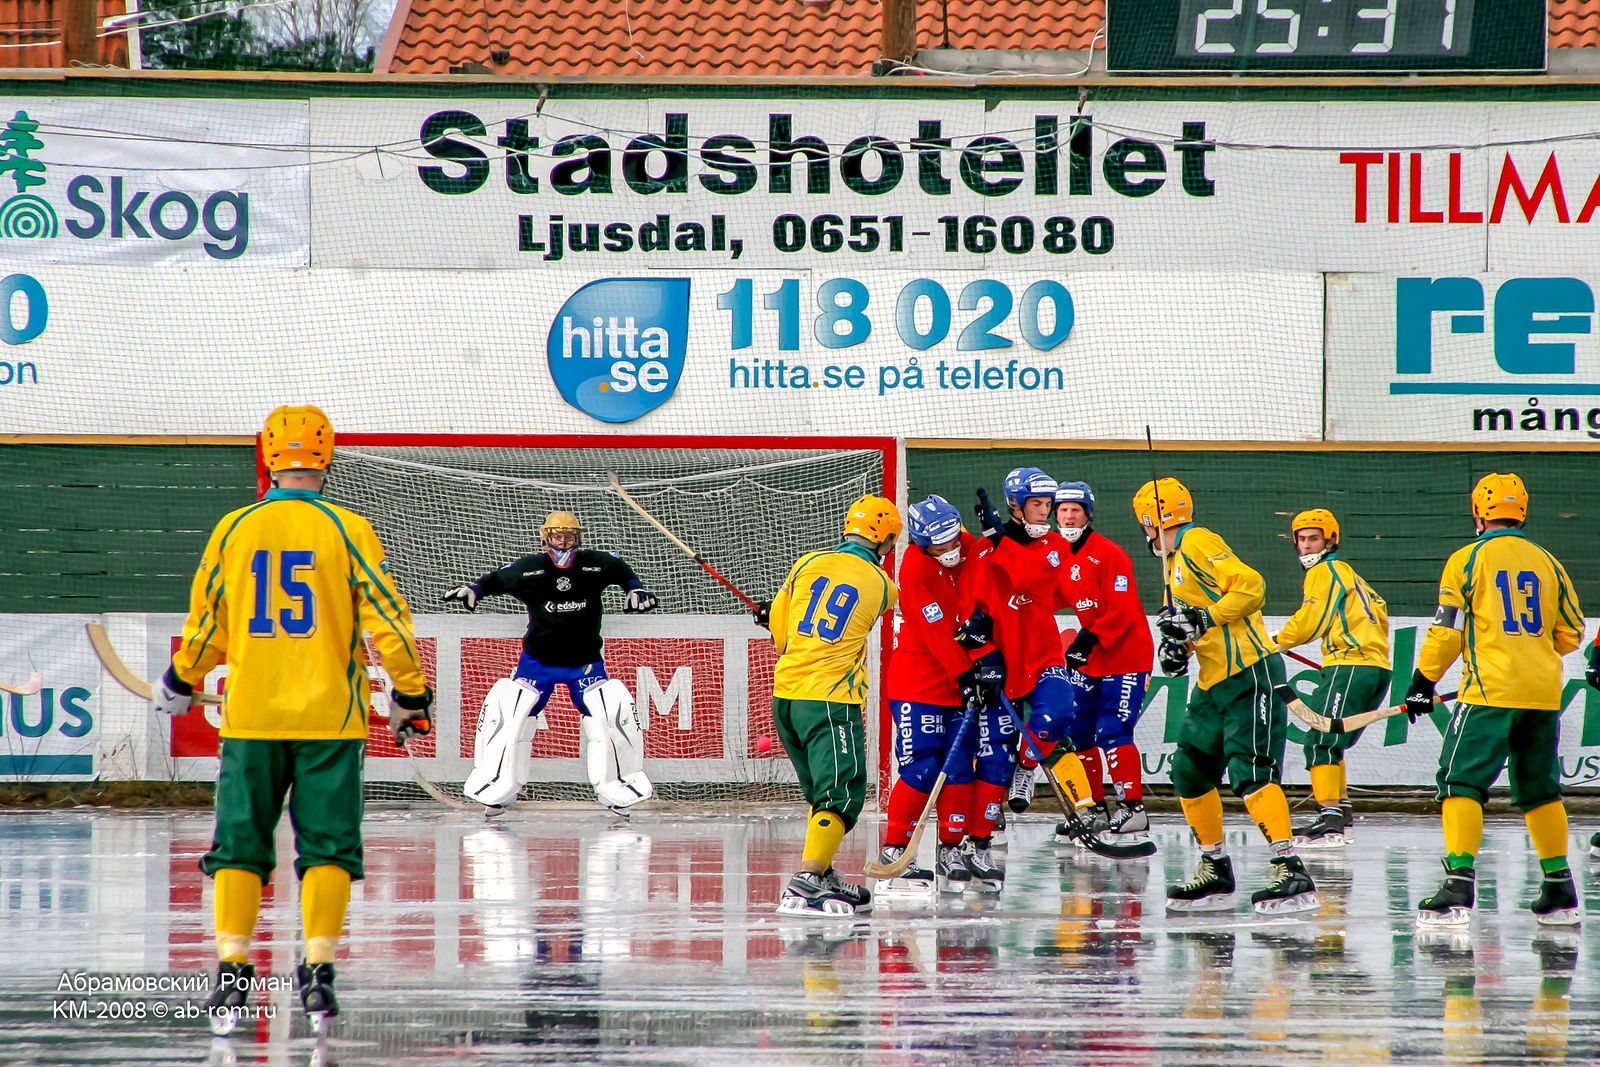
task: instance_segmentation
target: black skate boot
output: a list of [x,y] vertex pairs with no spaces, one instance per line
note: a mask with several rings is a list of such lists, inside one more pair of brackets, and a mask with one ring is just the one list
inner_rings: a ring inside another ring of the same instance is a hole
[[1138,802],[1121,803],[1116,813],[1111,817],[1105,833],[1120,841],[1149,840],[1149,821],[1143,804]]
[[1004,870],[995,864],[990,848],[991,842],[989,838],[980,838],[968,837],[962,844],[962,857],[970,876],[970,885],[982,892],[995,893],[1003,889],[1005,874]]
[[1578,926],[1581,920],[1579,901],[1570,869],[1544,874],[1539,893],[1530,907],[1540,925],[1554,926]]
[[1342,847],[1349,843],[1350,837],[1341,811],[1337,808],[1324,808],[1315,820],[1296,831],[1293,844],[1296,849],[1325,849]]
[[1353,804],[1347,799],[1341,799],[1339,807],[1344,827],[1347,834],[1353,828]]
[[1035,783],[1035,767],[1024,767],[1019,764],[1014,771],[1006,804],[1012,812],[1020,814],[1027,811],[1031,805]]
[[1167,890],[1167,908],[1174,911],[1228,911],[1234,908],[1235,879],[1230,857],[1203,854],[1192,880],[1169,886]]
[[1475,902],[1475,871],[1470,868],[1451,869],[1446,865],[1446,876],[1439,889],[1433,895],[1418,903],[1417,924],[1424,927],[1460,927],[1470,923],[1471,912]]
[[806,871],[799,872],[792,876],[780,897],[777,907],[778,914],[808,917],[853,917],[860,911],[870,911],[871,896],[865,888],[844,883],[831,868],[822,874]]
[[[914,860],[898,876],[882,880],[878,887],[880,894],[885,892],[924,895],[932,890],[934,883],[934,875],[932,871],[919,865]],[[900,860],[906,850],[904,845],[884,845],[881,851],[879,863],[889,865]]]
[[303,962],[296,968],[296,982],[303,1006],[311,1023],[314,1033],[320,1034],[324,1032],[330,1019],[340,1014],[334,991],[335,969],[332,963],[311,964]]
[[937,889],[942,893],[961,893],[969,886],[972,876],[959,845],[940,843],[938,850],[936,865]]
[[1589,853],[1591,858],[1596,859],[1600,859],[1600,832],[1596,832],[1590,839],[1589,844]]
[[226,1036],[237,1026],[241,1016],[241,1011],[248,1003],[250,981],[254,978],[254,965],[223,961],[219,965],[212,991],[206,1003],[206,1011],[211,1031],[218,1036]]
[[1267,887],[1252,894],[1252,907],[1259,914],[1290,914],[1315,910],[1321,906],[1316,897],[1314,882],[1306,871],[1303,861],[1297,855],[1274,856],[1271,862],[1276,870],[1273,878]]
[[1078,825],[1074,825],[1071,820],[1063,820],[1056,825],[1056,833],[1058,837],[1067,838],[1084,848],[1082,838],[1085,833],[1099,835],[1107,830],[1111,818],[1104,802],[1099,802],[1090,806],[1077,810]]
[[1007,811],[1003,806],[998,814],[991,832],[991,847],[997,849],[1006,849],[1008,845]]

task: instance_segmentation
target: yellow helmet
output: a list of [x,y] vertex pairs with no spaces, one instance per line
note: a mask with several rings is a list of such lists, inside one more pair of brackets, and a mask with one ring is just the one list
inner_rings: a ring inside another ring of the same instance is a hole
[[1473,517],[1485,520],[1513,520],[1519,522],[1525,521],[1529,502],[1529,495],[1522,480],[1515,474],[1490,473],[1481,478],[1476,484],[1471,495]]
[[541,538],[554,531],[569,531],[581,535],[582,529],[580,521],[576,515],[568,511],[556,511],[549,514],[540,527]]
[[331,463],[335,436],[331,423],[323,411],[314,406],[284,406],[273,411],[266,419],[261,436],[261,454],[264,465],[269,472],[292,470],[326,470]]
[[843,535],[858,535],[876,546],[895,541],[902,529],[901,518],[894,503],[885,498],[873,495],[865,495],[850,506],[843,528]]
[[1303,529],[1318,529],[1329,542],[1337,542],[1340,537],[1340,526],[1332,512],[1324,508],[1313,508],[1301,512],[1294,516],[1291,522],[1291,533],[1296,533]]
[[1133,496],[1133,507],[1140,524],[1146,527],[1172,528],[1192,522],[1193,501],[1189,489],[1175,478],[1166,477],[1156,482],[1145,482]]

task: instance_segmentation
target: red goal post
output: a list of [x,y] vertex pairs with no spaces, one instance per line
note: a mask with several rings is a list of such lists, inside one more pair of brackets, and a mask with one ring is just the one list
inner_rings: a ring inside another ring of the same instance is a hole
[[[633,692],[646,733],[646,766],[664,799],[739,800],[798,796],[780,745],[763,754],[755,742],[771,728],[771,643],[740,602],[622,500],[610,484],[609,473],[652,515],[754,599],[770,598],[798,554],[836,542],[847,504],[867,492],[904,503],[898,441],[880,437],[392,434],[340,433],[326,496],[373,521],[396,581],[412,606],[422,658],[438,693],[436,737],[413,746],[423,774],[436,783],[460,783],[471,769],[472,734],[487,687],[514,668],[526,619],[522,604],[508,598],[487,599],[473,615],[440,604],[441,592],[539,548],[538,526],[549,510],[574,510],[585,525],[584,546],[621,553],[661,602],[657,612],[622,616],[620,593],[608,592],[604,630],[607,669]],[[534,735],[528,798],[577,799],[589,795],[579,750],[577,711],[561,689],[545,711],[546,729]],[[368,743],[368,794],[375,799],[414,799],[411,764],[389,741],[384,723],[375,722]],[[888,785],[891,734],[882,684],[892,637],[891,621],[878,632],[868,742],[877,757],[879,791]],[[373,661],[375,707],[381,707],[382,671]],[[259,490],[269,485],[258,451]]]

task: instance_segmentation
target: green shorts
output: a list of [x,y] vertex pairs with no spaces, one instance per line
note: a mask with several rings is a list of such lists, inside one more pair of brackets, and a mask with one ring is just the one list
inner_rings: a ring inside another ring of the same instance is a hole
[[774,726],[796,771],[803,793],[813,810],[835,812],[843,821],[847,831],[853,828],[863,808],[870,761],[866,755],[861,705],[816,700],[773,698]]
[[1508,767],[1512,803],[1526,811],[1560,799],[1559,735],[1560,711],[1545,709],[1519,709],[1457,703],[1450,716],[1441,747],[1436,798],[1467,797],[1483,803],[1502,769]]
[[1173,760],[1172,783],[1181,798],[1196,798],[1218,788],[1225,777],[1235,795],[1244,798],[1270,783],[1279,783],[1286,736],[1286,708],[1274,695],[1273,686],[1284,684],[1285,676],[1281,656],[1273,654],[1215,684],[1209,690],[1192,689]]
[[275,866],[275,834],[286,796],[297,849],[296,871],[301,877],[311,866],[332,865],[343,867],[355,880],[364,877],[362,836],[364,739],[277,740],[222,738],[220,751],[221,767],[215,798],[216,823],[211,850],[199,862],[206,875],[224,868],[249,870],[268,882]]
[[[1314,710],[1334,719],[1375,709],[1384,705],[1392,678],[1390,670],[1367,665],[1339,665],[1323,667],[1316,689],[1305,701]],[[1356,743],[1363,731],[1359,730],[1348,733],[1333,734],[1310,730],[1304,748],[1307,768],[1337,764],[1342,760],[1344,752]]]

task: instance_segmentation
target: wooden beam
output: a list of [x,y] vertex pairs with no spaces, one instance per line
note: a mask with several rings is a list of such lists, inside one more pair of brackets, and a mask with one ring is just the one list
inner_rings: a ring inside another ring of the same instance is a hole
[[917,51],[917,0],[881,0],[881,26],[880,49],[882,59],[902,63],[914,62]]
[[97,0],[60,0],[62,13],[62,38],[64,49],[64,66],[99,64],[97,41]]

